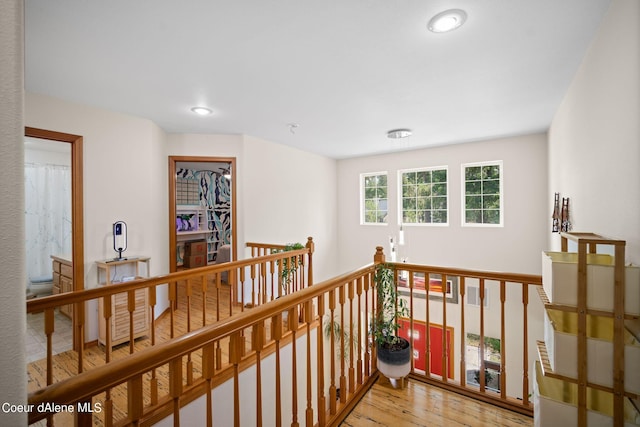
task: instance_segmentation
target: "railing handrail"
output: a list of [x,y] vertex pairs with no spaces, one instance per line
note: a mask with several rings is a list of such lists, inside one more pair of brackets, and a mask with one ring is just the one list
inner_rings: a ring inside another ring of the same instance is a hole
[[[328,292],[338,286],[355,279],[374,270],[374,263],[287,295],[255,308],[235,315],[168,341],[142,350],[93,369],[63,380],[29,394],[29,404],[37,404],[45,402],[53,402],[64,404],[77,402],[113,387],[152,369],[166,364],[179,357],[203,347],[259,321],[264,320]],[[297,252],[306,253],[306,249],[286,252],[286,256],[296,255]],[[122,284],[130,286],[140,285],[143,281]],[[278,259],[274,254],[261,258]],[[171,277],[171,281],[177,280],[173,273],[165,277]],[[137,289],[133,287],[125,289]]]
[[526,283],[534,285],[542,285],[542,275],[516,273],[493,271],[484,271],[447,267],[405,263],[399,262],[386,262],[386,264],[392,266],[398,270],[410,270],[414,272],[425,272],[437,274],[445,274],[448,276],[463,276],[469,278],[473,278],[497,281],[513,282],[518,283]]
[[158,276],[137,279],[126,282],[118,283],[81,290],[27,300],[27,314],[61,306],[67,304],[80,303],[99,298],[139,289],[143,289],[200,276],[204,274],[219,273],[258,264],[274,262],[278,260],[310,253],[310,248],[289,251],[285,253],[278,253],[218,264],[189,269]]

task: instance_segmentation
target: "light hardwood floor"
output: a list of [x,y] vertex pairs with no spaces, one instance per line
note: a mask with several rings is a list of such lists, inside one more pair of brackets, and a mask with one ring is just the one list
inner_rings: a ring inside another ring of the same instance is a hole
[[473,400],[464,396],[416,381],[406,381],[403,389],[394,389],[386,378],[381,377],[367,393],[341,425],[346,427],[353,426],[425,426],[429,427],[484,426],[498,426],[502,427],[523,426],[533,426],[533,419],[507,410]]

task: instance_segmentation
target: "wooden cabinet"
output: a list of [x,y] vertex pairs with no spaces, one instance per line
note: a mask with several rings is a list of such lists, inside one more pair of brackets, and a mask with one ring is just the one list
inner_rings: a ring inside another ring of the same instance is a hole
[[[114,346],[130,341],[130,315],[128,303],[128,296],[126,292],[111,296],[111,316],[109,320],[110,338],[108,341],[105,314],[104,299],[100,297],[99,306],[99,344]],[[107,286],[149,276],[149,257],[134,257],[121,260],[109,260],[96,262],[97,266],[98,282],[100,286]],[[139,289],[135,291],[135,307],[132,318],[133,322],[133,339],[149,335],[149,301],[147,289]]]
[[[73,291],[73,270],[71,257],[57,256],[52,255],[52,274],[53,281],[52,292],[54,295]],[[73,305],[68,304],[59,307],[59,312],[70,318],[73,318]]]

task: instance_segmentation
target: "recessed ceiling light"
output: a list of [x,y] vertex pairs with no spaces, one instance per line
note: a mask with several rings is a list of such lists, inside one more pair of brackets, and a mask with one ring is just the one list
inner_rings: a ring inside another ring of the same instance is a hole
[[193,107],[192,106],[191,111],[199,115],[201,115],[203,116],[212,114],[213,111],[207,107],[197,106],[198,107]]
[[437,14],[428,22],[428,29],[433,32],[438,33],[446,32],[454,30],[463,25],[466,20],[467,16],[465,11],[458,9],[450,9]]
[[412,131],[409,129],[396,129],[388,131],[387,136],[389,138],[393,139],[397,139],[406,138],[412,135]]

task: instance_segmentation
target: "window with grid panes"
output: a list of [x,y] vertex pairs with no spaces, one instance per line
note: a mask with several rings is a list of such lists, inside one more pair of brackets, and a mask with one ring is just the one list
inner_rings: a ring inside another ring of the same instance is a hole
[[502,161],[498,162],[493,162],[470,164],[462,165],[463,171],[464,198],[463,203],[464,207],[463,222],[464,225],[486,225],[501,226],[503,222],[502,177]]
[[448,224],[448,191],[447,168],[440,167],[436,168],[430,168],[400,171],[401,193],[401,200],[402,222],[406,224],[439,224],[444,225]]
[[381,172],[379,173],[365,174],[361,175],[362,206],[361,213],[361,218],[362,224],[387,224],[388,209],[387,186],[387,172]]

